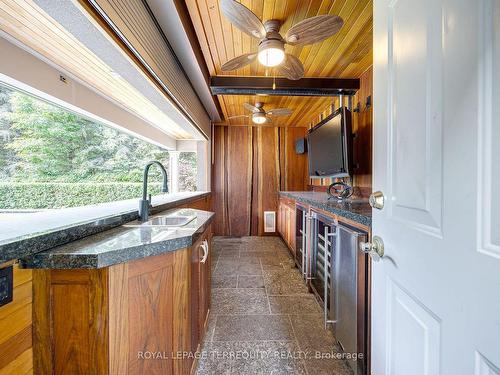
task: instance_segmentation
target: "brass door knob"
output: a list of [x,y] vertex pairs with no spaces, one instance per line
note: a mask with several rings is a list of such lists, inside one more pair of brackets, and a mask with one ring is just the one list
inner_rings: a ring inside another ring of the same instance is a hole
[[377,209],[381,210],[384,206],[385,198],[382,192],[380,191],[376,191],[371,194],[369,198],[369,203],[371,207]]
[[371,243],[369,242],[362,242],[360,245],[360,250],[369,255],[372,259],[372,260],[376,262],[380,260],[384,255],[384,244],[382,239],[378,236],[374,236]]

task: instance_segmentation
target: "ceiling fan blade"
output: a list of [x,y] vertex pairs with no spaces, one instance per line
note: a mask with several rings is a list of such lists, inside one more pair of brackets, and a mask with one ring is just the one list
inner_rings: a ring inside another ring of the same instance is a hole
[[291,80],[298,80],[304,76],[304,68],[301,62],[298,58],[293,55],[287,53],[284,62],[280,65],[278,67],[279,72],[287,78]]
[[266,31],[262,22],[254,13],[243,5],[233,0],[221,0],[220,4],[222,12],[232,24],[242,31],[252,36],[260,39],[266,37]]
[[287,108],[276,108],[278,109],[273,109],[267,112],[268,115],[275,116],[287,116],[291,115],[293,111]]
[[259,112],[259,109],[256,107],[248,103],[244,103],[243,105],[245,109],[246,109],[251,112]]
[[301,44],[312,44],[323,40],[338,32],[343,25],[343,21],[341,17],[333,15],[321,15],[309,18],[308,18],[298,23],[290,28],[285,35],[285,39],[287,43],[292,45]]
[[224,64],[221,66],[222,71],[230,71],[238,69],[243,67],[249,64],[254,61],[257,56],[257,53],[246,53],[248,54],[241,55],[228,61]]

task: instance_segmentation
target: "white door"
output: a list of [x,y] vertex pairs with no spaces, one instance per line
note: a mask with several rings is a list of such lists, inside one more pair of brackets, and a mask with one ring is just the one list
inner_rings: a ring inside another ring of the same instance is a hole
[[411,375],[500,375],[500,0],[374,0],[374,190],[381,190],[386,198],[384,209],[373,211],[373,234],[381,237],[385,243],[385,256],[372,266],[372,374]]

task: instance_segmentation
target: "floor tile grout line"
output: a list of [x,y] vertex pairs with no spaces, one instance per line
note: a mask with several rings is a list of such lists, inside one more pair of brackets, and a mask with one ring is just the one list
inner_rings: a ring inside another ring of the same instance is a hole
[[214,318],[214,328],[213,328],[209,342],[213,343],[214,341],[213,339],[215,335],[215,332],[217,324],[218,315],[217,314],[213,314],[215,315]]
[[[290,314],[288,314],[288,318],[291,326],[292,331],[297,347],[299,351],[302,351],[302,349],[298,340],[293,323]],[[305,361],[301,355],[300,360],[302,363],[305,371],[307,375],[309,374],[306,362]]]
[[216,261],[215,264],[216,262],[214,269],[212,273],[215,273],[219,264],[220,256],[221,256],[220,253],[217,257]]
[[[292,331],[293,337],[294,335],[295,342],[299,351],[302,351],[302,349],[297,336],[294,325],[292,321],[292,314],[287,314],[288,318]],[[301,355],[300,359],[300,363],[301,362],[305,371],[306,375],[310,374],[309,373],[307,365],[305,360]],[[298,281],[299,280],[292,280],[292,283],[293,281],[295,287],[300,287],[302,283],[302,280]],[[293,315],[301,316],[304,314],[294,314]],[[293,269],[289,271],[293,272]]]
[[[264,288],[266,297],[266,299],[268,303],[269,314],[272,314],[271,304],[270,303],[269,296],[266,284],[264,280]],[[261,259],[259,257],[259,260],[262,272],[263,272],[263,267]],[[264,276],[262,276],[263,278],[264,279]]]

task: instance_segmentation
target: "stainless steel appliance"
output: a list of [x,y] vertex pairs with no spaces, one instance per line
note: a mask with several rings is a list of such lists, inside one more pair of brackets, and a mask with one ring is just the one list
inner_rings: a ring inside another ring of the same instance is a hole
[[333,219],[313,211],[311,214],[312,219],[311,232],[310,238],[312,243],[311,250],[308,255],[310,267],[310,286],[312,290],[324,304],[325,318],[325,329],[329,319],[327,315],[327,311],[331,310],[331,299],[328,297],[332,295],[331,289],[333,285],[332,276],[334,276],[332,269],[332,254],[335,254],[336,242],[334,241],[336,233],[337,224]]
[[311,236],[309,234],[311,226],[311,216],[309,215],[307,206],[296,204],[296,227],[295,258],[295,262],[297,266],[301,271],[302,275],[305,280],[308,280],[309,276],[308,254],[308,250],[310,247],[310,240]]
[[[367,234],[353,227],[338,223],[333,219],[312,211],[312,226],[311,230],[312,246],[309,253],[311,266],[310,279],[310,286],[317,296],[323,302],[325,327],[331,326],[340,347],[347,355],[357,355],[358,359],[349,361],[355,375],[366,375],[367,357],[367,314],[366,310],[368,284],[367,286],[368,265],[367,256],[361,249],[361,243],[367,241]],[[362,359],[358,356],[362,353]]]

